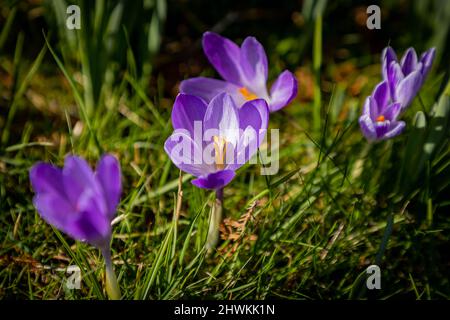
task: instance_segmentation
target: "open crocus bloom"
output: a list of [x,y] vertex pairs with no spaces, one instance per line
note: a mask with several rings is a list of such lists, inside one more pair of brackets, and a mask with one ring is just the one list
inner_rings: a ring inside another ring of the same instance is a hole
[[417,94],[424,82],[431,68],[435,55],[435,48],[431,48],[422,54],[419,60],[416,53],[413,48],[409,48],[405,53],[400,62],[398,62],[396,54],[390,46],[384,49],[382,56],[382,67],[383,79],[388,82],[391,99],[392,101],[400,103],[403,111],[409,105]]
[[396,120],[401,110],[401,104],[397,102],[393,103],[390,101],[388,84],[387,81],[383,81],[374,89],[373,94],[366,99],[363,109],[363,112],[359,119],[359,123],[363,134],[370,141],[377,141],[391,138],[401,133],[405,126],[405,122]]
[[172,123],[175,130],[165,143],[165,151],[178,168],[197,177],[192,183],[199,188],[212,189],[220,189],[230,182],[235,176],[235,171],[244,164],[256,153],[259,146],[264,139],[267,130],[269,111],[265,100],[259,99],[246,102],[242,107],[238,108],[232,98],[226,93],[221,93],[213,98],[208,105],[200,97],[184,94],[179,94],[175,101],[172,112]]
[[109,244],[111,237],[111,222],[115,215],[121,192],[121,175],[120,166],[116,158],[110,155],[104,155],[98,162],[95,174],[85,160],[76,156],[67,156],[62,169],[47,163],[39,162],[30,169],[30,178],[35,194],[33,203],[41,217],[47,222],[76,240],[85,241],[101,249],[109,248]]
[[263,99],[267,102],[270,112],[276,111],[282,108],[291,102],[295,97],[297,93],[297,82],[293,74],[286,70],[280,74],[272,86],[269,94],[266,86],[268,75],[268,66],[267,57],[263,47],[254,37],[247,37],[240,47],[230,40],[212,32],[206,32],[203,36],[203,47],[205,54],[210,62],[225,81],[202,77],[194,78],[182,81],[180,87],[180,92],[198,96],[209,102],[213,97],[222,92],[227,92],[233,99],[236,104],[240,107],[247,101],[258,99]]

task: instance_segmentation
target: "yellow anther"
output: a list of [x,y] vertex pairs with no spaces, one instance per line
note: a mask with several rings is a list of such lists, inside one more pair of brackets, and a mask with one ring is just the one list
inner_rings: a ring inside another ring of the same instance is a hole
[[248,101],[251,100],[258,99],[258,98],[255,94],[251,92],[245,87],[241,87],[240,89],[239,87],[239,92],[243,95],[244,99]]
[[223,170],[225,167],[225,161],[227,145],[227,140],[222,137],[217,136],[213,136],[214,145],[215,153],[215,159],[216,169],[219,170]]

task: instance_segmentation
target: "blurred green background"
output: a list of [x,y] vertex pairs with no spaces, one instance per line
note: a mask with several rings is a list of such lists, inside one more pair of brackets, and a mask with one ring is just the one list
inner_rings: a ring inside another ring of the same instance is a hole
[[[67,153],[78,153],[94,164],[102,152],[111,152],[119,157],[124,172],[124,194],[114,226],[113,258],[125,298],[154,299],[199,298],[225,299],[308,298],[383,298],[448,299],[450,295],[449,204],[450,161],[448,137],[448,83],[450,71],[450,0],[350,1],[186,1],[147,0],[127,1],[3,0],[0,9],[0,297],[11,299],[103,299],[100,253],[86,245],[74,242],[43,223],[33,208],[27,169],[36,161],[49,161],[61,166]],[[179,173],[162,150],[163,143],[171,132],[170,113],[180,80],[197,75],[218,77],[201,50],[201,36],[210,29],[239,43],[251,34],[264,45],[269,59],[269,83],[285,68],[294,72],[299,83],[299,94],[291,105],[271,117],[271,128],[280,128],[280,171],[277,176],[261,177],[257,166],[245,166],[225,192],[226,215],[219,250],[211,257],[202,252],[212,194],[193,187],[184,174],[182,213],[177,225],[173,218]],[[419,54],[433,46],[438,50],[431,75],[405,116],[408,128],[400,138],[369,147],[357,125],[363,101],[380,79],[380,54],[390,44],[400,56],[411,45]],[[381,263],[383,291],[367,292],[362,289],[362,276],[367,266],[375,262]],[[85,273],[82,291],[65,290],[60,270],[77,263]],[[366,26],[366,6],[374,4],[381,7],[381,30],[369,30]],[[76,3],[81,9],[81,30],[66,29],[67,5]],[[394,229],[386,250],[378,250],[386,227]],[[433,135],[435,127],[443,127],[439,135]],[[400,180],[401,192],[395,189]],[[444,116],[436,121],[440,110]]]

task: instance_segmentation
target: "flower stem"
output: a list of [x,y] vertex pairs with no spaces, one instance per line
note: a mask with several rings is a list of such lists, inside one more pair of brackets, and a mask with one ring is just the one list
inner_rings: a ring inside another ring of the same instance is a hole
[[313,59],[314,81],[314,98],[313,121],[313,126],[315,131],[318,132],[320,131],[321,121],[321,97],[320,76],[320,72],[322,61],[322,15],[320,11],[315,18],[314,32],[313,43]]
[[121,296],[120,288],[119,287],[116,276],[114,272],[112,263],[110,249],[106,248],[101,250],[104,258],[105,259],[106,271],[106,290],[110,300],[120,300]]
[[216,190],[216,197],[215,202],[213,206],[211,214],[207,239],[206,246],[207,251],[210,252],[215,248],[218,242],[219,238],[219,226],[222,219],[223,207],[223,188]]

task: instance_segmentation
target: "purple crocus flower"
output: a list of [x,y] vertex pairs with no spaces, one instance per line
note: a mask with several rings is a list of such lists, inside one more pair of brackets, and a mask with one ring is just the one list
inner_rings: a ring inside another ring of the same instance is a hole
[[111,222],[116,213],[116,208],[120,200],[121,186],[121,175],[119,163],[116,158],[110,155],[104,155],[98,163],[95,174],[85,160],[76,156],[67,156],[62,169],[50,164],[41,162],[34,165],[30,171],[30,179],[34,190],[36,194],[33,200],[34,205],[42,218],[47,222],[76,240],[85,241],[101,249],[108,248],[111,237]]
[[218,190],[222,188],[234,178],[236,170],[249,160],[255,153],[265,136],[267,129],[269,114],[267,103],[262,99],[249,101],[239,108],[229,94],[223,92],[212,98],[208,105],[200,98],[192,95],[180,94],[176,98],[172,112],[172,122],[175,132],[166,140],[164,148],[167,154],[178,168],[197,177],[192,183],[199,188],[212,189]]
[[391,100],[400,103],[403,111],[409,105],[417,94],[424,82],[431,68],[435,55],[435,48],[432,48],[423,53],[419,60],[414,48],[409,48],[404,55],[399,63],[395,51],[390,47],[388,47],[383,50],[382,59],[382,69],[383,79],[388,82]]
[[104,155],[98,162],[96,172],[93,172],[85,160],[76,156],[67,156],[62,169],[50,164],[41,162],[34,165],[30,171],[30,178],[32,186],[36,194],[33,200],[34,205],[42,218],[47,222],[76,240],[85,241],[99,248],[104,256],[106,268],[106,291],[111,299],[120,299],[121,293],[113,269],[110,250],[111,230],[111,223],[116,213],[116,209],[119,202],[122,188],[120,166],[116,158],[111,155]]
[[207,57],[210,62],[225,81],[202,77],[194,78],[182,81],[180,87],[180,92],[198,96],[208,102],[212,100],[214,96],[222,92],[227,92],[233,99],[236,104],[240,107],[247,101],[257,99],[263,99],[267,102],[270,112],[276,111],[282,108],[291,102],[295,97],[297,93],[297,82],[293,74],[287,70],[283,71],[278,77],[272,86],[269,93],[266,85],[268,76],[268,63],[266,54],[262,45],[253,37],[247,37],[240,47],[230,40],[212,32],[206,32],[203,36],[203,48]]
[[401,133],[405,126],[405,122],[396,120],[401,110],[401,105],[398,101],[394,103],[390,101],[388,82],[384,81],[376,86],[371,96],[367,97],[363,108],[363,112],[359,119],[359,123],[363,134],[370,141],[378,141],[391,138]]

